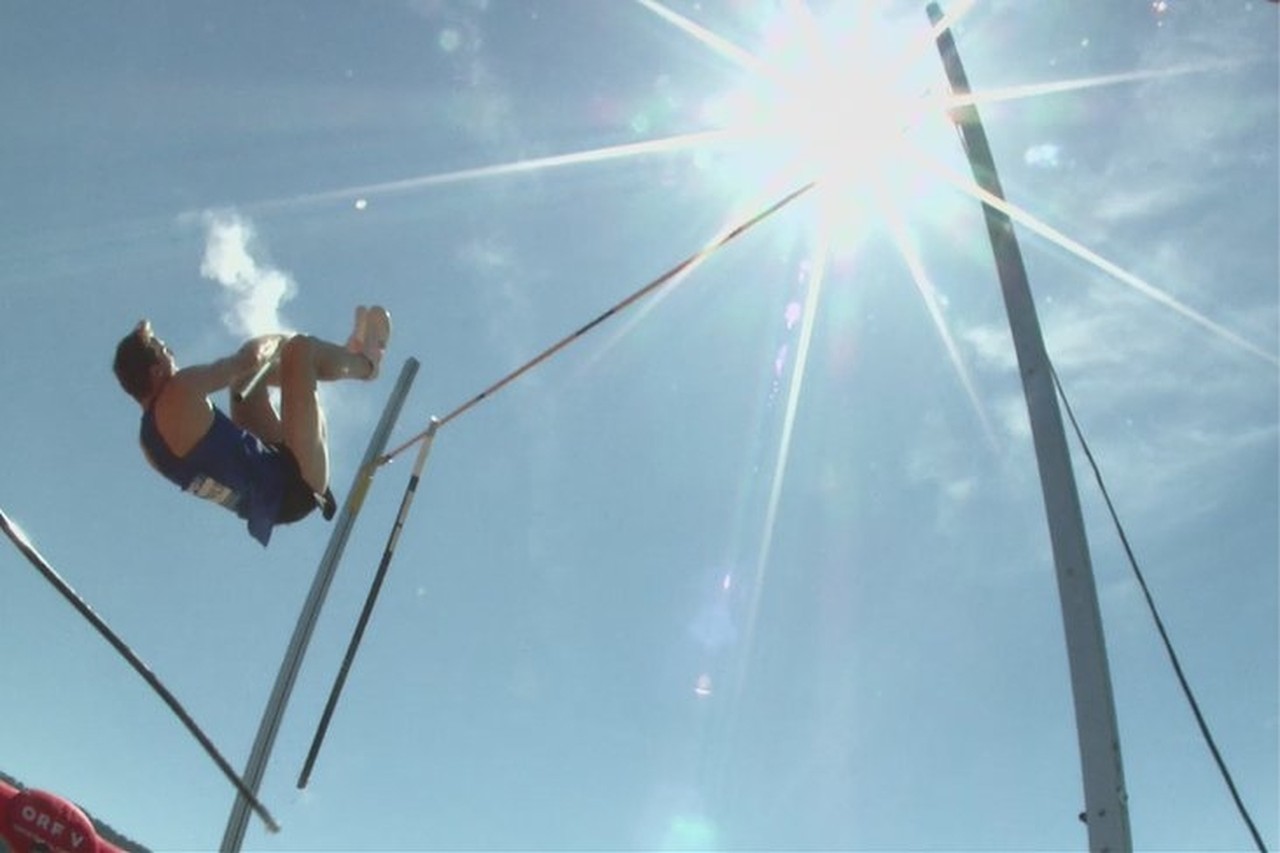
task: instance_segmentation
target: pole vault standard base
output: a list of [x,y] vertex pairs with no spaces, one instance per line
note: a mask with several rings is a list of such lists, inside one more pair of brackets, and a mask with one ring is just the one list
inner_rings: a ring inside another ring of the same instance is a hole
[[[319,614],[357,515],[361,508],[381,456],[419,367],[418,360],[411,358],[405,362],[336,521],[327,547],[300,615],[263,716],[244,775],[245,784],[257,794],[288,701]],[[238,795],[231,812],[220,847],[222,853],[236,853],[240,850],[249,816],[249,804],[243,795]]]

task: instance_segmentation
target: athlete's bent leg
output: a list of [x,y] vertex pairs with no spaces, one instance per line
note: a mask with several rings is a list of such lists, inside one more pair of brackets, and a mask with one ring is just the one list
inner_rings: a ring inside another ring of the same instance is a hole
[[325,493],[329,482],[329,466],[325,420],[318,400],[317,387],[318,381],[334,381],[344,379],[366,379],[372,374],[373,366],[365,356],[352,352],[341,346],[306,335],[296,335],[285,343],[279,369],[280,374],[283,441],[296,458],[303,477],[318,494]]
[[233,422],[256,435],[265,443],[276,444],[283,442],[285,438],[283,425],[270,400],[267,381],[262,381],[246,396],[242,398],[235,394],[231,394],[230,415]]
[[322,493],[328,488],[329,470],[327,446],[317,391],[317,342],[309,336],[299,335],[290,339],[285,345],[280,366],[282,417],[285,443],[297,460],[302,476],[315,492]]

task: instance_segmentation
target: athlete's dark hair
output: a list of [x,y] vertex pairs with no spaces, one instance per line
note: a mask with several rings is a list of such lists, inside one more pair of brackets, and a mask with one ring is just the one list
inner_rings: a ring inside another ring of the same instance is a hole
[[113,366],[114,373],[124,391],[141,403],[150,389],[150,368],[159,362],[159,357],[148,345],[142,334],[142,328],[138,327],[125,336],[117,345]]

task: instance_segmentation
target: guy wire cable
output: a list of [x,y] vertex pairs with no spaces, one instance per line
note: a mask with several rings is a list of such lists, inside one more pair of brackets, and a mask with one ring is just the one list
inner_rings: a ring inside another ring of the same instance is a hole
[[1202,736],[1227,787],[1237,809],[1248,829],[1258,850],[1266,853],[1266,847],[1238,791],[1232,776],[1219,750],[1183,670],[1178,657],[1110,496],[1099,467],[1085,438],[1051,360],[1049,368],[1060,399],[1098,485],[1122,546],[1137,580],[1179,684],[1194,716]]

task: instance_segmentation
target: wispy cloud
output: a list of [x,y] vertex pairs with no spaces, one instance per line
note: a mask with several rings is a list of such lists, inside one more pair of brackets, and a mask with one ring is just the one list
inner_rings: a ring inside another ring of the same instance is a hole
[[[282,316],[282,307],[298,293],[298,285],[289,273],[270,264],[252,221],[235,211],[205,211],[201,217],[207,235],[199,273],[219,286],[223,310],[220,318],[223,328],[238,340],[259,335],[276,333],[295,334],[299,331]],[[369,406],[370,396],[358,382],[321,382],[318,391],[332,449],[343,448],[335,453],[335,458],[345,458],[346,444],[365,433],[376,411]],[[321,333],[322,337],[335,341],[334,336]]]
[[1029,147],[1024,153],[1024,162],[1030,167],[1049,169],[1058,169],[1062,164],[1062,154],[1060,146],[1054,143],[1041,143]]
[[201,275],[222,287],[225,306],[221,319],[225,328],[234,335],[242,337],[278,332],[289,331],[281,316],[281,307],[295,295],[297,286],[289,274],[259,260],[254,256],[261,253],[252,223],[234,212],[205,213],[206,243],[200,269]]
[[[1194,333],[1148,309],[1141,301],[1100,279],[1077,299],[1045,301],[1040,310],[1047,350],[1109,482],[1119,486],[1130,509],[1138,511],[1178,505],[1191,514],[1211,508],[1233,485],[1224,481],[1211,482],[1194,473],[1233,454],[1252,451],[1260,442],[1275,441],[1274,407],[1258,395],[1274,378],[1266,368],[1249,362],[1224,360],[1222,350],[1203,346]],[[1007,327],[994,325],[971,326],[960,335],[981,375],[1016,374],[1017,365]],[[992,404],[1011,447],[1029,442],[1029,425],[1021,392],[1016,389]],[[1200,485],[1194,502],[1171,499],[1198,477]],[[1082,469],[1076,472],[1082,489],[1091,488]]]

